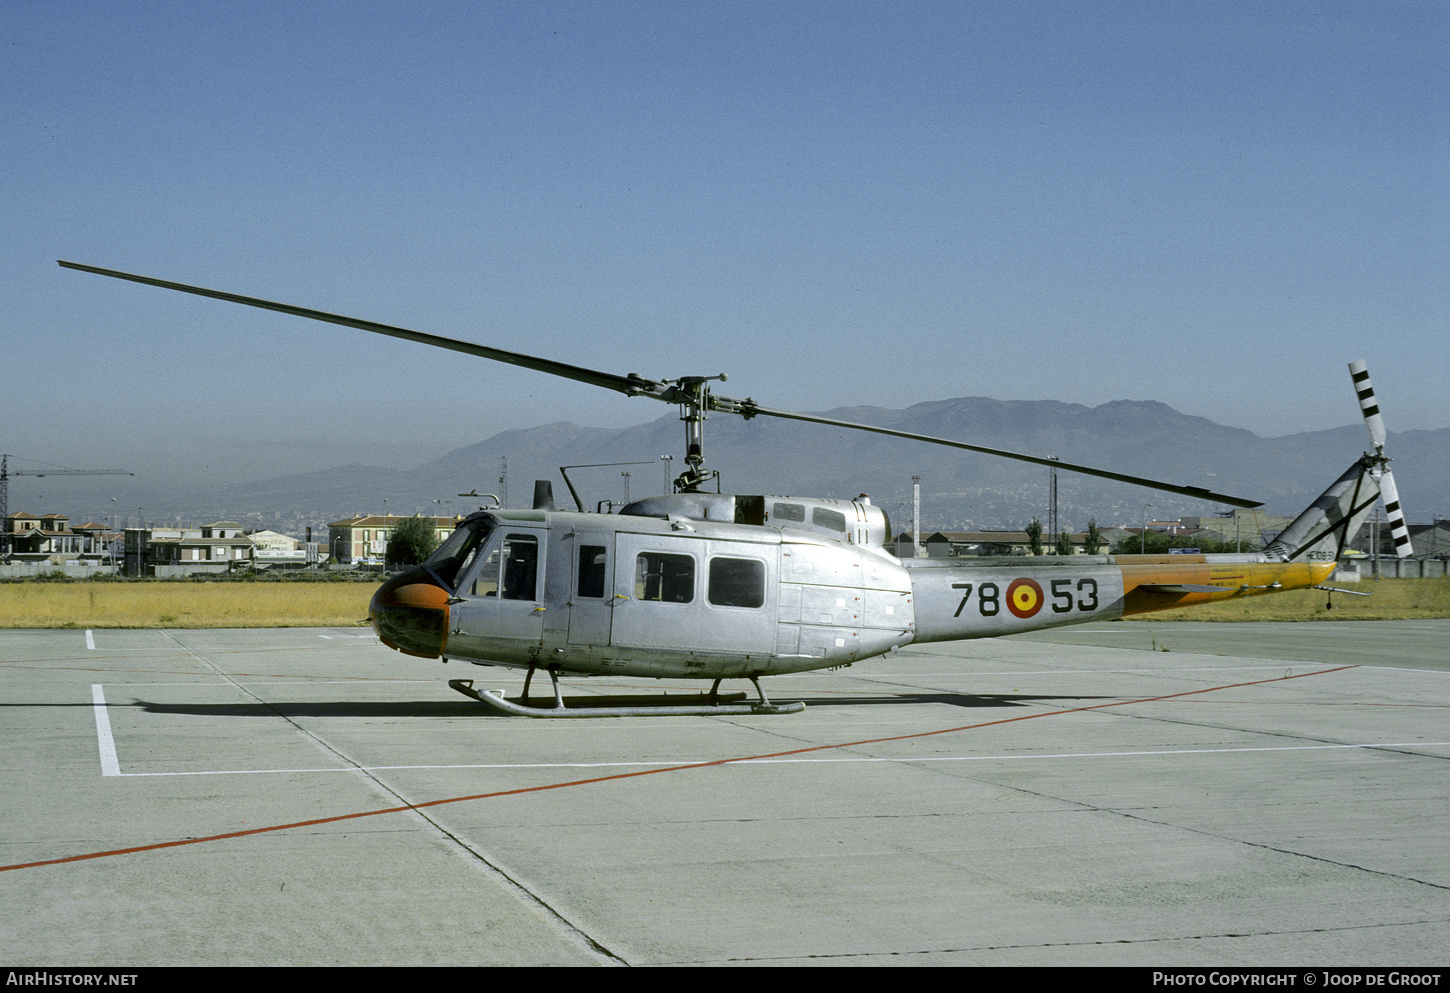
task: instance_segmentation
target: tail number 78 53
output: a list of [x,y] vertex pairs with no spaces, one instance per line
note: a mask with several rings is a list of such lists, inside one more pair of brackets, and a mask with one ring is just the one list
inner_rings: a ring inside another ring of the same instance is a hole
[[[1005,599],[1007,609],[1016,617],[1027,618],[1037,614],[1046,600],[1041,585],[1033,579],[1019,578],[1008,584],[1005,595],[998,583],[988,581],[976,586],[977,607],[981,617],[997,616],[1003,608]],[[1049,584],[1052,612],[1060,614],[1073,611],[1088,612],[1097,610],[1099,603],[1097,579],[1089,577],[1077,579],[1068,578],[1052,580]],[[972,597],[974,583],[953,583],[951,588],[962,591],[961,599],[953,616],[959,617]]]

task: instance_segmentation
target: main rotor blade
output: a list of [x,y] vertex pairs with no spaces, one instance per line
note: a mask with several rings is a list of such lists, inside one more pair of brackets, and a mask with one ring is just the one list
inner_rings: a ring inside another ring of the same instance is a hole
[[1214,492],[1202,487],[1168,483],[1147,478],[1109,471],[1047,458],[1038,457],[926,435],[805,414],[768,409],[749,403],[742,403],[740,413],[749,416],[757,414],[870,432],[1012,459],[1099,477],[1245,508],[1260,507],[1261,503]]
[[599,386],[629,395],[643,395],[674,402],[673,390],[666,384],[593,370],[560,362],[379,323],[266,300],[65,261],[57,260],[60,266],[93,273],[354,328],[452,350]]
[[[634,375],[622,376],[413,330],[276,302],[60,260],[63,267],[269,310],[440,347],[609,389],[631,396],[647,396],[664,402],[694,404],[695,396],[668,381],[653,381]],[[1175,484],[925,435],[809,415],[760,407],[751,400],[740,401],[711,395],[709,409],[734,413],[748,418],[757,414],[870,432],[1028,462],[1246,508],[1259,507],[1260,503],[1209,491],[1205,488]]]

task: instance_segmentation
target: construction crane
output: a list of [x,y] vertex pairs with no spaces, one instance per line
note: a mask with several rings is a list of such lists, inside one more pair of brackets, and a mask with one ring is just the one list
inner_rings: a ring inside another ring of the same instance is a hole
[[[8,505],[8,483],[11,472],[8,468],[8,454],[0,454],[0,529],[4,530],[0,537],[0,560],[9,561],[11,546],[11,532],[9,528]],[[17,469],[12,475],[42,477],[50,475],[135,475],[129,471],[112,469],[100,470],[91,470],[49,468],[37,470]]]

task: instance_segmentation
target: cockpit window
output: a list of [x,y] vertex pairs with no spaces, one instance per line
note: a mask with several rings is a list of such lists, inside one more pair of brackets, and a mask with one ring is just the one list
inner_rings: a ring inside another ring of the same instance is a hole
[[492,530],[492,522],[485,519],[472,522],[466,522],[454,531],[424,564],[452,590],[456,588],[457,579],[473,562]]
[[472,592],[473,596],[496,597],[506,600],[537,600],[537,589],[539,550],[537,536],[530,534],[508,534],[499,546],[492,549],[474,581]]

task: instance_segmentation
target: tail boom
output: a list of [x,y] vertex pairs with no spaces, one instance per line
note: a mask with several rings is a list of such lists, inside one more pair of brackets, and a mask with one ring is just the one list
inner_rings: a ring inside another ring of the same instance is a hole
[[1115,559],[1122,569],[1125,592],[1122,612],[1124,616],[1270,594],[1287,590],[1312,588],[1328,580],[1335,568],[1335,562],[1269,562],[1215,561],[1209,556],[1194,556],[1200,560],[1179,564],[1133,563],[1134,556],[1119,556]]

